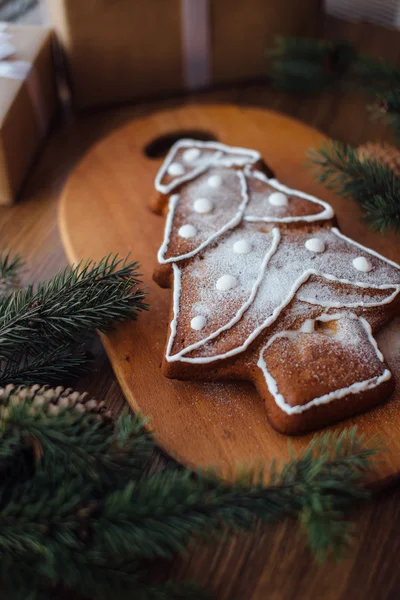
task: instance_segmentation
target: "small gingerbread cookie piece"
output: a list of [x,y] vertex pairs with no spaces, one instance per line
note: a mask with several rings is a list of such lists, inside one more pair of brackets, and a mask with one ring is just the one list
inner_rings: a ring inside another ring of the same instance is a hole
[[[314,320],[310,319],[304,322],[300,330],[279,332],[272,336],[260,352],[258,363],[261,373],[256,381],[259,393],[265,397],[269,395],[274,399],[267,404],[269,417],[277,429],[287,434],[298,433],[308,430],[311,416],[314,427],[326,425],[327,413],[331,414],[330,422],[344,418],[379,403],[379,399],[392,391],[394,387],[394,382],[374,339],[370,325],[364,318],[360,318],[350,312],[344,312],[340,314],[323,314]],[[340,401],[340,411],[336,408]]]

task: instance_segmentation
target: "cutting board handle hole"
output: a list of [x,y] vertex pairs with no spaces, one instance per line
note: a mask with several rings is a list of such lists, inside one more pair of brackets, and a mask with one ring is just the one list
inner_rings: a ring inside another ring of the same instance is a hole
[[202,141],[218,141],[218,138],[211,132],[203,130],[190,129],[188,130],[179,130],[170,132],[157,137],[151,140],[144,148],[144,154],[151,159],[159,159],[165,157],[168,152],[175,142],[183,138],[192,139]]

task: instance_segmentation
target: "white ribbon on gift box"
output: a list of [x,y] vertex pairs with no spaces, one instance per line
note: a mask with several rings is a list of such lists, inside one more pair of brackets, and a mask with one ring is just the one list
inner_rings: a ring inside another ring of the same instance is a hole
[[27,76],[31,68],[31,63],[24,61],[5,60],[13,56],[16,52],[16,48],[10,41],[12,37],[10,33],[7,30],[8,24],[5,22],[0,22],[0,77],[24,80]]
[[6,78],[20,80],[26,80],[27,89],[35,112],[37,116],[37,121],[42,135],[46,133],[47,125],[46,116],[42,106],[40,86],[37,74],[33,68],[31,63],[27,61],[11,60],[4,60],[10,58],[16,53],[16,49],[10,41],[12,36],[7,32],[7,23],[0,22],[0,78]]
[[183,68],[185,87],[189,90],[193,90],[206,87],[211,83],[211,36],[210,25],[211,21],[210,8],[210,0],[181,0],[181,24],[183,56]]

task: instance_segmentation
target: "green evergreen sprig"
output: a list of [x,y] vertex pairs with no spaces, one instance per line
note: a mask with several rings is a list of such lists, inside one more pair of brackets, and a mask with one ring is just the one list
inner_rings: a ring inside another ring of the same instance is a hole
[[375,101],[368,107],[372,116],[375,120],[379,120],[389,127],[392,132],[395,139],[400,141],[400,100],[399,85],[397,90],[390,89],[377,91]]
[[8,250],[4,252],[0,252],[0,294],[4,295],[18,287],[19,283],[19,276],[24,263],[23,259],[17,254],[13,254]]
[[49,281],[38,286],[16,291],[0,298],[0,360],[4,366],[0,370],[0,385],[11,383],[46,383],[59,380],[68,373],[82,370],[87,363],[87,357],[82,350],[90,335],[96,331],[107,332],[120,321],[135,318],[139,311],[146,309],[144,290],[140,288],[140,279],[137,262],[120,259],[116,256],[107,256],[97,264],[91,261],[66,268]]
[[369,497],[363,483],[374,467],[374,458],[379,448],[378,441],[357,437],[355,430],[315,438],[306,451],[297,457],[293,454],[284,466],[273,465],[268,477],[261,470],[241,473],[232,485],[209,473],[194,473],[187,470],[171,469],[148,474],[146,464],[155,444],[144,429],[142,418],[124,413],[113,427],[110,421],[103,421],[89,411],[79,411],[64,393],[62,404],[43,403],[44,395],[57,393],[36,388],[17,390],[2,396],[0,419],[0,578],[6,586],[10,599],[21,598],[29,590],[32,598],[50,598],[54,590],[65,589],[101,599],[130,597],[133,590],[136,598],[201,598],[199,588],[189,583],[182,588],[179,584],[148,585],[154,561],[169,560],[185,550],[192,537],[209,541],[222,534],[253,529],[257,521],[268,522],[286,517],[298,519],[315,556],[321,561],[331,552],[338,557],[352,540],[353,529],[345,514],[352,504]]
[[340,87],[347,89],[355,89],[362,90],[367,93],[375,93],[381,90],[398,90],[400,82],[400,69],[381,59],[376,59],[370,56],[358,54],[354,46],[346,41],[340,40],[333,41],[308,38],[298,38],[277,36],[274,46],[269,52],[273,60],[270,78],[277,88],[295,92],[313,93]]
[[[370,56],[358,54],[353,46],[346,42],[296,38],[278,37],[270,53],[273,58],[271,79],[275,86],[281,89],[306,93],[315,93],[340,87],[346,90],[359,90],[373,100],[369,107],[372,116],[381,120],[389,126],[395,140],[400,140],[400,67]],[[313,170],[318,180],[328,188],[357,201],[363,210],[367,222],[373,230],[384,233],[391,228],[397,233],[400,229],[400,178],[394,169],[371,158],[361,157],[355,149],[338,142],[333,142],[309,153],[311,161],[317,168]]]
[[350,199],[356,200],[364,211],[366,221],[373,230],[384,233],[392,228],[397,233],[400,229],[400,177],[396,172],[373,158],[365,158],[355,149],[348,145],[335,141],[323,145],[318,149],[311,149],[308,154],[309,163],[317,180],[331,190]]
[[335,42],[308,38],[300,38],[276,36],[274,47],[268,51],[273,60],[270,77],[275,87],[293,92],[304,92],[313,93],[332,88],[338,85],[339,81],[343,83],[348,76],[349,69],[356,59],[356,53],[354,47],[344,40]]
[[362,91],[368,98],[374,100],[369,107],[373,115],[390,126],[396,139],[400,139],[400,67],[384,60],[366,55],[358,54],[354,46],[345,41],[333,41],[304,38],[276,37],[274,46],[269,53],[273,59],[270,77],[274,86],[287,91],[307,93],[315,93],[337,89]]

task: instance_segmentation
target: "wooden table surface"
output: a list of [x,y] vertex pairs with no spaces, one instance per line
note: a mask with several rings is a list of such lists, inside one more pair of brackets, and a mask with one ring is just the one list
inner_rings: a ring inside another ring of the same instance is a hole
[[[356,522],[355,539],[349,558],[339,563],[329,562],[321,566],[314,563],[307,549],[296,524],[288,520],[273,526],[261,527],[251,535],[242,535],[240,539],[206,548],[197,546],[191,549],[186,558],[175,561],[170,570],[173,577],[194,577],[213,588],[218,598],[244,600],[334,599],[371,600],[400,598],[400,570],[397,565],[400,554],[400,537],[396,531],[400,524],[400,486],[395,486],[378,495],[353,516]],[[0,208],[0,249],[11,248],[25,257],[27,264],[24,282],[48,278],[67,263],[57,229],[57,209],[59,193],[66,178],[74,165],[93,142],[133,117],[146,114],[156,109],[192,102],[232,102],[271,108],[301,119],[335,138],[354,144],[388,137],[382,126],[370,122],[362,99],[356,95],[343,95],[338,92],[311,98],[280,93],[270,90],[263,85],[237,87],[149,104],[87,113],[77,117],[67,116],[56,124],[28,180],[19,203],[12,208]],[[351,25],[332,20],[327,25],[327,35],[347,38],[354,41],[360,50],[397,61],[400,56],[400,33],[366,25]],[[99,342],[94,347],[96,358],[95,368],[79,381],[78,388],[103,399],[118,413],[125,401]],[[157,452],[154,458],[155,464],[165,461],[166,457]]]

